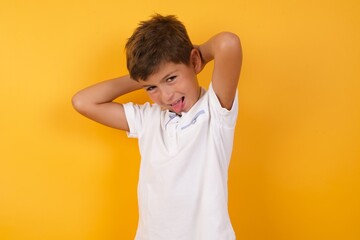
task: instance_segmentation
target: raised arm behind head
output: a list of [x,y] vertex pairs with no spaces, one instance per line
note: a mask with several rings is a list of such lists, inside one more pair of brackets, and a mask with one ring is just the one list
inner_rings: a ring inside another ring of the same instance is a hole
[[242,50],[240,40],[236,34],[228,32],[223,32],[214,36],[204,43],[198,46],[197,47],[201,54],[204,66],[208,61],[214,60],[214,66],[212,78],[212,82],[213,88],[222,106],[230,111],[235,96],[240,74],[242,62]]

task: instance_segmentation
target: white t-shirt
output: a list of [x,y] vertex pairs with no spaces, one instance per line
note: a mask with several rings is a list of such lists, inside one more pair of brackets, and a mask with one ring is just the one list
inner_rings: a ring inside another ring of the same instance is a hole
[[228,190],[227,186],[228,176],[228,168],[232,150],[234,133],[238,109],[237,94],[231,110],[222,108],[210,83],[209,89],[197,102],[187,113],[183,113],[181,117],[167,110],[163,110],[156,104],[150,104],[138,105],[131,103],[124,104],[125,112],[130,130],[127,136],[138,138],[141,160],[138,187],[139,219],[135,240],[234,240],[235,236],[228,213]]

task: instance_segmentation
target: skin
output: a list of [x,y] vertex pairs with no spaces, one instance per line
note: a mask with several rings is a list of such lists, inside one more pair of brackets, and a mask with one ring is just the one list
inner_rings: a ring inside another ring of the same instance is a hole
[[214,66],[212,78],[212,82],[213,88],[222,106],[230,111],[235,96],[239,78],[242,61],[242,53],[240,40],[235,34],[227,32],[223,32],[214,36],[204,43],[195,47],[191,53],[189,65],[169,63],[162,64],[159,71],[151,75],[145,80],[134,81],[128,75],[102,82],[86,88],[78,92],[73,96],[72,101],[73,107],[81,114],[91,119],[107,126],[122,130],[129,131],[129,127],[126,118],[123,105],[113,101],[118,97],[141,88],[145,89],[153,101],[166,109],[173,110],[171,104],[184,97],[184,106],[181,112],[187,112],[196,102],[199,98],[200,92],[200,88],[198,84],[196,75],[200,72],[209,61],[214,60]]
[[[149,76],[149,78],[145,81],[140,80],[139,82],[147,92],[151,100],[156,103],[164,109],[168,109],[179,114],[182,112],[186,112],[190,110],[193,105],[197,102],[200,97],[201,90],[197,80],[197,75],[202,68],[202,62],[198,50],[194,49],[191,53],[191,61],[189,65],[181,64],[177,64],[170,62],[163,63],[160,67],[159,71]],[[179,112],[173,106],[180,101],[183,103]]]

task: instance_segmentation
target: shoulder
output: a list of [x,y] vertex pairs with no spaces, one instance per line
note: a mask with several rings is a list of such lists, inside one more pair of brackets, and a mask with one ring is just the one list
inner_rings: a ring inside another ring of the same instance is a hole
[[218,96],[214,90],[213,85],[214,84],[210,83],[208,90],[206,94],[209,108],[209,113],[214,122],[215,122],[224,126],[230,127],[234,127],[236,123],[238,114],[238,92],[236,89],[235,94],[235,95],[232,102],[231,103],[231,107],[228,109],[222,105],[220,100]]
[[134,112],[140,114],[146,114],[144,113],[151,114],[163,111],[162,110],[161,107],[157,104],[153,104],[148,102],[141,104],[137,104],[132,102],[128,102],[123,104],[125,112],[126,113]]
[[125,114],[129,128],[130,135],[128,136],[136,137],[145,129],[151,127],[150,125],[156,122],[160,121],[162,112],[163,112],[160,106],[156,104],[147,103],[141,104],[137,104],[130,102],[123,104]]

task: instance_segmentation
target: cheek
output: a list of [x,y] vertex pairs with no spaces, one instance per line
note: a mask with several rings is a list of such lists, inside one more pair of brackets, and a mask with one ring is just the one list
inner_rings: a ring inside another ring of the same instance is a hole
[[152,102],[156,103],[160,103],[160,99],[158,95],[159,94],[153,93],[148,93],[148,95]]

